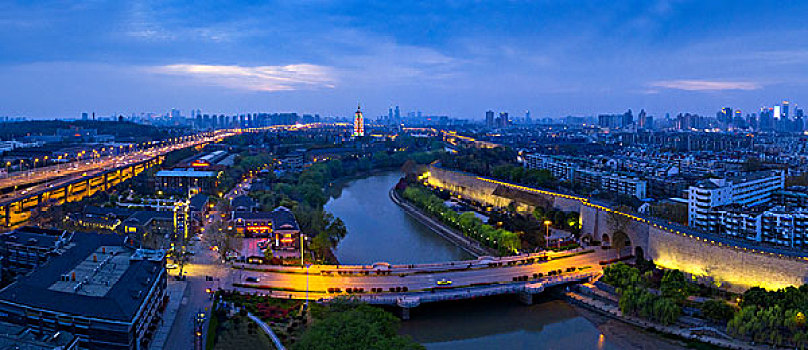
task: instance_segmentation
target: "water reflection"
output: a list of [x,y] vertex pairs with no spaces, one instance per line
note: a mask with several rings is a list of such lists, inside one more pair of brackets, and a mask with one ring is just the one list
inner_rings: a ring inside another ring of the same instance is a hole
[[338,195],[327,203],[325,208],[344,221],[349,234],[343,239],[334,251],[341,264],[364,264],[382,261],[393,263],[415,263],[445,261],[472,258],[468,254],[445,240],[405,213],[391,201],[388,195],[389,191],[398,181],[401,176],[400,172],[390,172],[351,181],[340,188],[334,188],[332,193]]

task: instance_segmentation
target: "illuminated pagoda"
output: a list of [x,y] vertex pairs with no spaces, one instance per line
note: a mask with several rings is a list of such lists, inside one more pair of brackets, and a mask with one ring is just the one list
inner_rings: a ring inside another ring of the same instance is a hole
[[355,137],[360,137],[364,136],[364,125],[363,116],[361,110],[361,106],[358,105],[357,110],[355,114],[354,120],[353,135]]

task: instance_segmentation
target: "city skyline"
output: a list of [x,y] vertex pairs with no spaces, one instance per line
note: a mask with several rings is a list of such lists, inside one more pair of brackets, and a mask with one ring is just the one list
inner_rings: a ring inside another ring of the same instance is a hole
[[[594,115],[644,109],[652,116],[689,112],[710,116],[727,105],[751,113],[784,100],[804,102],[805,61],[808,39],[792,14],[804,12],[806,3],[771,4],[748,2],[637,2],[570,4],[540,3],[480,4],[444,3],[410,4],[375,4],[317,1],[304,3],[236,4],[225,8],[217,5],[180,2],[165,4],[146,3],[5,4],[0,18],[0,46],[6,54],[0,60],[0,115],[40,118],[78,118],[81,112],[95,111],[99,114],[195,109],[231,113],[301,110],[327,115],[350,116],[358,99],[370,116],[386,115],[389,106],[415,106],[432,114],[482,120],[486,110],[507,111],[516,116],[530,109],[533,119],[571,115]],[[765,18],[781,18],[762,27],[755,24]]]

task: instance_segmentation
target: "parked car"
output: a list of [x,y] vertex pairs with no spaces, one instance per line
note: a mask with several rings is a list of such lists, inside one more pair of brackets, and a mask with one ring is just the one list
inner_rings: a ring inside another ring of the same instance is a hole
[[249,282],[256,283],[260,282],[260,278],[258,277],[254,277],[250,276],[245,278],[245,281]]
[[166,269],[170,270],[173,269],[177,269],[178,267],[178,265],[176,264],[166,264]]

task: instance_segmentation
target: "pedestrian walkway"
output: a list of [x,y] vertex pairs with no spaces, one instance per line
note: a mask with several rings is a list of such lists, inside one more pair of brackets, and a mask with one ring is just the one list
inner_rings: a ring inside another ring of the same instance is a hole
[[285,348],[279,339],[268,325],[259,318],[255,316],[248,312],[248,317],[258,324],[271,339],[275,346],[279,350],[285,350]]
[[164,347],[170,333],[176,317],[188,282],[176,281],[170,279],[167,281],[166,294],[169,298],[168,304],[163,314],[163,319],[153,338],[150,346],[150,350],[162,350]]

